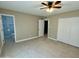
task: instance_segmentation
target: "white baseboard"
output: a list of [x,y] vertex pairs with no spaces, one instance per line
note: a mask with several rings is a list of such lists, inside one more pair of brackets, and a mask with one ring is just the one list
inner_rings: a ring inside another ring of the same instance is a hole
[[74,46],[79,48],[79,45],[71,44],[60,40],[49,37],[47,38],[53,40],[57,41],[70,45]]
[[25,39],[20,40],[16,40],[16,43],[28,40],[34,39],[39,37],[40,36],[37,36],[33,37]]
[[57,41],[58,40],[50,37],[47,38],[53,40]]

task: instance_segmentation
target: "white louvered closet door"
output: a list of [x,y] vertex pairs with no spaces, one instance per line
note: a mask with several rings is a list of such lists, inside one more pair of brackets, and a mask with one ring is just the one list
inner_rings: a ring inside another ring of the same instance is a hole
[[79,17],[75,17],[73,18],[65,18],[59,19],[58,30],[58,37],[57,38],[58,40],[63,42],[66,43],[79,47]]

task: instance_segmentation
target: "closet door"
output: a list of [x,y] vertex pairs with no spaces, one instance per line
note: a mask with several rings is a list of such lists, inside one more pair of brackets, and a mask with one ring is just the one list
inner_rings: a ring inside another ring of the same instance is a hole
[[70,20],[66,19],[59,19],[58,30],[58,40],[66,43],[69,43],[70,39],[70,34],[71,24]]
[[75,46],[79,47],[79,18],[77,17],[76,17],[72,19],[73,21],[72,20],[71,32],[71,36],[70,43]]
[[59,19],[58,30],[58,40],[63,42],[69,44],[79,47],[79,17],[75,17],[73,18],[67,18]]

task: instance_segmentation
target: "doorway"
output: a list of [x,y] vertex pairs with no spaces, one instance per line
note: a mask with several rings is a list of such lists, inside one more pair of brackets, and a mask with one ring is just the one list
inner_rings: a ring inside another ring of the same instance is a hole
[[48,34],[48,20],[39,20],[39,37],[44,36],[46,36],[47,38]]
[[48,34],[48,21],[46,19],[44,22],[44,36],[47,36]]
[[15,36],[14,23],[14,17],[9,15],[1,15],[2,21],[3,34],[4,38],[5,44],[11,44],[15,42]]

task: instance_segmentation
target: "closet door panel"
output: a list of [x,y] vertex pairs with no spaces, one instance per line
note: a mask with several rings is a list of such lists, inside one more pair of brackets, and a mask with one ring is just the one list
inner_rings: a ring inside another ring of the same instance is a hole
[[[71,44],[79,47],[79,21],[78,23],[77,19],[75,19],[75,22],[72,22],[71,31],[71,41],[70,39]],[[77,21],[77,22],[76,23],[76,21]]]
[[75,46],[79,47],[79,17],[74,17],[72,18],[64,18],[59,20],[58,29],[58,40],[65,43],[70,44],[74,46]]
[[71,27],[70,29],[71,25],[70,23],[72,23],[67,19],[68,20],[64,19],[60,19],[59,21],[59,25],[58,28],[59,26],[58,31],[58,40],[66,43],[69,43],[70,39],[70,31]]

